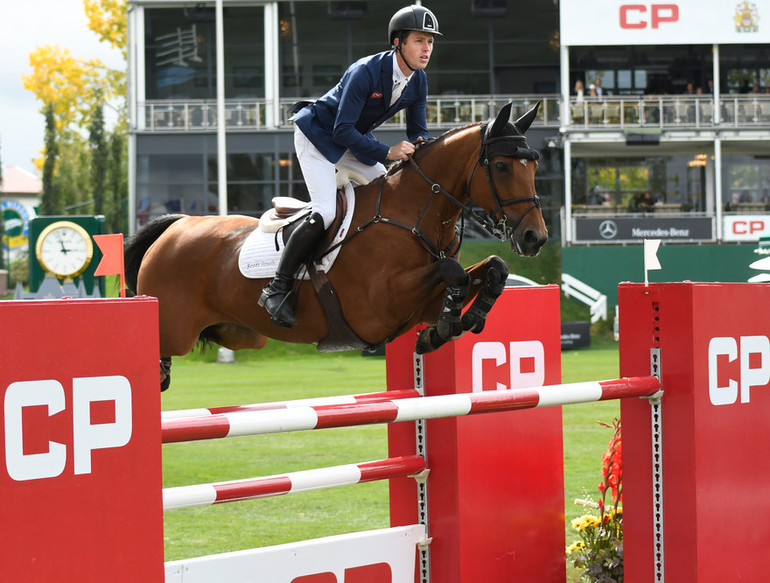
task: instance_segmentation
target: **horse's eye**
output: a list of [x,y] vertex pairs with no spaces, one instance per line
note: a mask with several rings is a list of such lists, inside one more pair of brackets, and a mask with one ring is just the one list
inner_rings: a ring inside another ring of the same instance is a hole
[[495,162],[495,169],[499,172],[504,172],[508,171],[508,165],[504,162],[500,161],[496,161],[498,162]]

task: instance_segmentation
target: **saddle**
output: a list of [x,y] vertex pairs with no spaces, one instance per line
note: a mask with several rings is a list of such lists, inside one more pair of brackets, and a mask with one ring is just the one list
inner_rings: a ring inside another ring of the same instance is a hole
[[[284,245],[291,234],[304,217],[310,214],[310,203],[290,197],[279,196],[272,199],[273,209],[263,216],[259,221],[263,231],[274,232],[280,232]],[[336,205],[335,218],[325,232],[323,237],[314,250],[310,259],[314,261],[318,260],[332,243],[340,228],[347,211],[348,203],[343,189],[337,189],[336,194]]]
[[[313,251],[306,264],[307,271],[326,316],[329,332],[325,338],[318,343],[317,348],[320,352],[336,352],[344,350],[363,350],[376,348],[363,340],[355,333],[344,318],[337,294],[329,281],[325,271],[317,269],[316,264],[328,250],[337,235],[346,214],[348,205],[344,190],[351,178],[345,173],[338,173],[338,189],[336,193],[336,211],[334,220],[325,233],[323,238]],[[260,218],[260,226],[264,220],[267,225],[262,230],[280,232],[284,243],[286,242],[295,228],[310,212],[310,204],[290,197],[276,197],[272,199],[273,208]],[[354,181],[361,183],[366,182],[357,180]]]

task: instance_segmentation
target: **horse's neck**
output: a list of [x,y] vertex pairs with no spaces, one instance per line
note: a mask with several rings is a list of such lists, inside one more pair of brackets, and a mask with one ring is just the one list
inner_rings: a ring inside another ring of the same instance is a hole
[[[479,130],[472,128],[467,128],[459,133],[448,136],[439,143],[432,145],[430,150],[416,160],[417,170],[409,162],[405,162],[398,178],[398,190],[410,193],[410,198],[415,206],[423,206],[431,196],[431,204],[436,204],[443,221],[447,214],[457,216],[461,206],[467,202],[467,184],[475,162],[478,158],[479,141],[474,139],[472,132]],[[444,194],[434,194],[435,189],[439,187],[453,197],[457,204]],[[425,193],[421,197],[416,193]]]

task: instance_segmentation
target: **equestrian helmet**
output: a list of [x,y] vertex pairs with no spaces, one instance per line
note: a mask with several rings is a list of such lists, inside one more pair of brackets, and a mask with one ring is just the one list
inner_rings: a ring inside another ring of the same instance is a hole
[[440,36],[438,21],[432,11],[420,5],[412,5],[401,9],[394,14],[389,23],[388,30],[389,42],[392,47],[395,36],[404,31],[417,31],[429,33]]

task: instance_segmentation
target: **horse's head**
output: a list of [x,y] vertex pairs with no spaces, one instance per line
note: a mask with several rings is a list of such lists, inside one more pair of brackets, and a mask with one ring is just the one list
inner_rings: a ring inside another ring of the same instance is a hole
[[535,117],[539,106],[539,102],[514,123],[510,122],[512,103],[505,105],[494,120],[481,124],[482,144],[478,163],[484,167],[486,175],[486,186],[478,177],[469,184],[471,199],[486,211],[489,218],[488,229],[503,241],[510,236],[511,248],[518,254],[524,256],[535,256],[547,239],[547,230],[542,216],[540,199],[536,192],[534,180],[539,154],[527,144],[525,134]]

